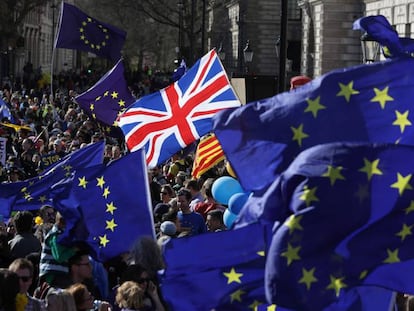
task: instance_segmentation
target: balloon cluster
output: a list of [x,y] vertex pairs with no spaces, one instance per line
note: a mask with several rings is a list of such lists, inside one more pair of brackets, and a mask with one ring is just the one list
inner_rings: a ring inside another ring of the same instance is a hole
[[245,193],[239,182],[235,178],[228,176],[223,176],[215,180],[212,186],[212,194],[214,199],[221,204],[228,206],[223,215],[223,221],[227,228],[231,228],[239,213],[243,207],[249,197],[249,193]]

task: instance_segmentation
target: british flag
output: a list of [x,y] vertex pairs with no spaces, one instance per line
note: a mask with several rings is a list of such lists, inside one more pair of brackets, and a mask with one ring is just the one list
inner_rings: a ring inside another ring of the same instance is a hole
[[232,107],[237,107],[241,105],[230,84],[223,67],[215,51],[213,50],[204,56],[179,80],[164,89],[144,97],[135,102],[119,117],[119,124],[125,136],[126,144],[131,152],[145,147],[147,164],[152,167],[163,163],[176,153],[212,130],[212,118],[214,114],[221,110]]

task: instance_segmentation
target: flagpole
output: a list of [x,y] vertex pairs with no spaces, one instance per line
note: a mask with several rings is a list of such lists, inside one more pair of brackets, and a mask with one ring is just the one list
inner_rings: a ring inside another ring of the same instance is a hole
[[53,102],[55,98],[53,86],[54,77],[54,68],[56,53],[56,39],[59,33],[63,10],[63,1],[61,1],[59,19],[59,23],[55,23],[55,10],[57,7],[54,0],[53,0],[53,5],[52,3],[51,7],[53,11],[52,18],[52,36],[54,40],[53,41],[52,51],[51,68],[51,76],[50,91],[52,98]]

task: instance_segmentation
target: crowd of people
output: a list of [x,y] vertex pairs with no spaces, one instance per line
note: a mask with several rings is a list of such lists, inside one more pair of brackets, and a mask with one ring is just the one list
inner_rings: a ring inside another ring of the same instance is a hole
[[[10,215],[0,215],[0,311],[47,310],[158,310],[168,309],[162,298],[157,272],[164,268],[162,253],[163,246],[169,239],[226,230],[223,220],[224,207],[214,200],[211,190],[215,178],[226,173],[224,165],[215,167],[198,179],[191,178],[193,155],[179,152],[163,165],[148,169],[148,174],[156,237],[139,237],[129,252],[102,264],[90,256],[88,248],[82,245],[66,246],[59,244],[59,236],[65,229],[65,218],[50,204],[44,204],[40,210],[14,212]],[[4,164],[0,162],[0,183],[11,183],[37,176],[51,165],[74,151],[101,140],[105,141],[104,163],[117,160],[128,152],[122,139],[108,136],[99,125],[80,109],[75,98],[79,90],[59,88],[52,97],[47,89],[12,89],[8,84],[1,89],[1,98],[8,106],[11,116],[3,118],[0,123],[0,136],[7,139],[5,151],[6,157]],[[135,93],[136,98],[152,89],[142,88],[142,94]]]

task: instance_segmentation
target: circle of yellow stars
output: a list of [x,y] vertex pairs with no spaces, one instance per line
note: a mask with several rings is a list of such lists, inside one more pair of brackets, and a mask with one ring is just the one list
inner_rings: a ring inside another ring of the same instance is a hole
[[[91,48],[93,50],[99,51],[100,50],[108,45],[109,38],[108,29],[106,28],[102,25],[97,23],[96,21],[89,17],[84,21],[82,21],[82,25],[79,29],[80,36],[80,40],[84,42],[84,44]],[[98,27],[102,33],[104,39],[100,42],[92,42],[88,37],[86,32],[87,32],[88,25],[93,25],[90,27]]]

